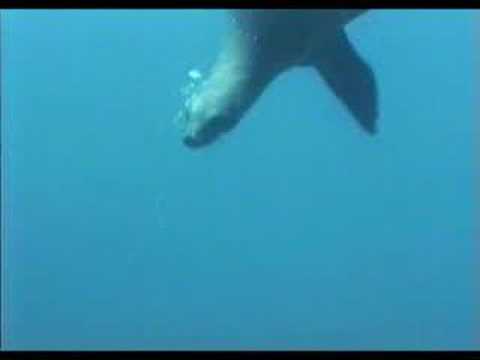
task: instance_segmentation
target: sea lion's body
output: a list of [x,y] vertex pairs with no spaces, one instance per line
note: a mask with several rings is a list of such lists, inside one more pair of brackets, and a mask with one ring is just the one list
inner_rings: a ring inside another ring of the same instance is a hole
[[360,10],[236,10],[231,12],[233,19],[233,27],[221,52],[208,77],[192,96],[184,112],[186,124],[184,143],[193,148],[204,146],[211,143],[222,134],[232,129],[276,76],[295,66],[313,66],[366,130],[371,133],[375,132],[376,106],[376,88],[372,71],[357,54],[349,42],[344,29],[345,25],[364,11]]

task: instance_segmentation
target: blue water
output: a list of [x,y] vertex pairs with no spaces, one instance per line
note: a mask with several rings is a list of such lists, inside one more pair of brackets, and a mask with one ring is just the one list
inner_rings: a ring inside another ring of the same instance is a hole
[[234,131],[206,150],[192,151],[183,146],[173,120],[182,103],[180,92],[192,67],[205,72],[214,59],[228,26],[224,10],[67,11],[9,10],[1,13],[4,175],[3,310],[3,341],[7,349],[65,349],[69,350],[136,349],[170,350],[175,349],[318,349],[339,350],[392,349],[479,349],[478,273],[478,194],[475,184],[478,87],[475,70],[480,54],[474,45],[477,15],[474,11],[370,11],[347,28],[353,42],[376,73],[380,97],[379,134],[374,138],[365,135],[312,69],[296,69],[279,77]]

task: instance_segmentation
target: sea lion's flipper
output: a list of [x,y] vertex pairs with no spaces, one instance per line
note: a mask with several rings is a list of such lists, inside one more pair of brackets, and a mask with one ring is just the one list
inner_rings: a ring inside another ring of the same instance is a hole
[[312,52],[311,63],[317,70],[336,95],[344,104],[349,110],[365,131],[371,134],[376,133],[376,121],[378,114],[378,99],[376,83],[373,72],[369,65],[360,57],[348,39],[345,32],[341,30],[334,35],[326,47],[320,46]]

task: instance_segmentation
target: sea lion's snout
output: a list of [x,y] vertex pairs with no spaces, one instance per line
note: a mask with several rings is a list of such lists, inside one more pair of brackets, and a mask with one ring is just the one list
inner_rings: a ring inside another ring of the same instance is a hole
[[211,118],[204,120],[200,122],[200,127],[196,129],[193,133],[188,134],[184,136],[183,141],[184,145],[190,148],[195,149],[201,148],[211,144],[219,137],[224,133],[230,130],[234,125],[234,121],[226,117],[222,116],[216,116]]
[[198,149],[206,146],[210,144],[213,140],[211,140],[209,141],[201,138],[197,138],[190,136],[186,136],[185,138],[184,136],[183,143],[184,145],[191,149]]

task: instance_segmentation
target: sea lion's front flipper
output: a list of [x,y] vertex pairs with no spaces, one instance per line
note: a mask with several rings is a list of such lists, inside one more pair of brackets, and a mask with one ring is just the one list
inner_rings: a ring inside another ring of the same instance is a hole
[[376,83],[373,72],[369,65],[360,57],[348,39],[344,31],[342,30],[334,34],[326,46],[318,46],[312,53],[311,63],[317,70],[336,95],[344,104],[349,110],[365,131],[371,134],[376,133],[376,121],[378,114],[378,100]]

